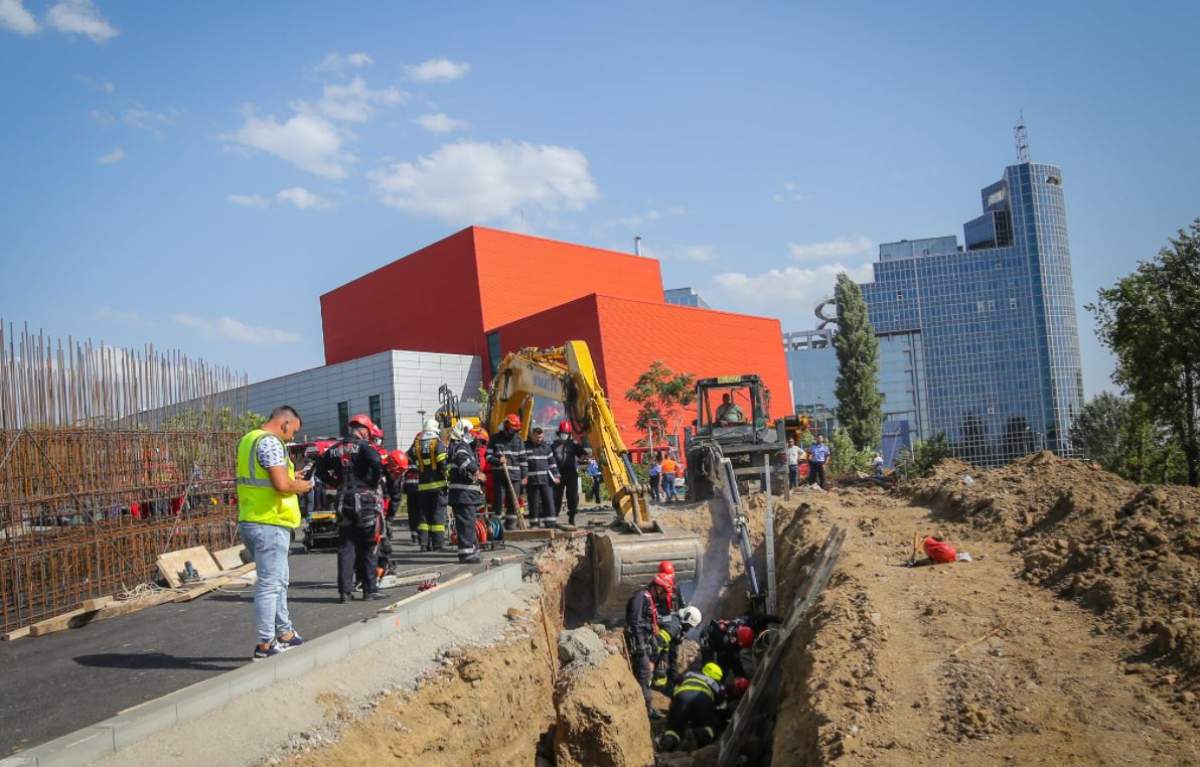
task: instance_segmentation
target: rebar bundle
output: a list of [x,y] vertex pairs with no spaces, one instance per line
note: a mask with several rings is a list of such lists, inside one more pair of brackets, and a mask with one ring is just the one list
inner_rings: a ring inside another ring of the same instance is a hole
[[190,358],[175,349],[161,352],[149,344],[141,351],[68,338],[66,342],[23,328],[20,334],[0,319],[0,429],[55,426],[87,426],[99,428],[156,428],[164,421],[185,412],[212,426],[221,410],[239,412],[245,409],[248,379],[245,374]]
[[236,499],[233,471],[239,434],[216,431],[245,410],[246,376],[174,352],[160,353],[149,345],[141,352],[70,339],[65,342],[26,330],[17,335],[0,320],[0,629],[6,632],[72,610],[86,600],[129,590],[156,577],[156,558],[164,552],[196,545],[217,549],[236,544]]

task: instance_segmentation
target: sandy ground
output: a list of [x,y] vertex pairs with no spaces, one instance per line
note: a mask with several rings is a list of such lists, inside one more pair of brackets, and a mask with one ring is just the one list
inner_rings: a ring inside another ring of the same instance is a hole
[[527,586],[514,593],[496,591],[471,601],[452,614],[376,642],[339,661],[307,675],[247,694],[204,716],[152,736],[95,764],[116,767],[206,767],[278,763],[283,755],[334,740],[345,724],[371,712],[388,698],[414,688],[421,679],[440,670],[443,661],[439,656],[446,648],[491,644],[503,640],[512,623],[505,613],[510,609],[526,609],[530,599],[536,599],[536,587]]
[[[1101,621],[1080,607],[1018,577],[1024,565],[1007,544],[964,525],[932,520],[928,509],[910,506],[879,491],[854,491],[806,497],[812,508],[780,514],[782,576],[792,589],[805,552],[820,542],[834,523],[849,532],[837,572],[803,633],[785,660],[784,692],[773,751],[776,765],[908,765],[932,761],[957,765],[1105,765],[1200,764],[1200,734],[1127,663],[1129,644],[1105,632]],[[905,568],[914,532],[940,528],[976,561],[939,566]]]

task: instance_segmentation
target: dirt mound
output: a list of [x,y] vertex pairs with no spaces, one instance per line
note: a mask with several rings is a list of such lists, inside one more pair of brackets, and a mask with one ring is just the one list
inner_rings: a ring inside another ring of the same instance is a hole
[[1200,625],[1194,604],[1200,585],[1200,489],[1174,486],[1138,486],[1086,462],[1059,458],[1043,451],[996,470],[980,471],[951,460],[940,464],[932,477],[910,483],[904,490],[950,519],[957,519],[1011,542],[1024,563],[1024,576],[1100,614],[1123,633],[1141,633],[1147,656],[1161,656],[1181,665],[1189,675],[1200,675]]
[[555,765],[561,767],[641,767],[654,763],[649,721],[645,714],[641,693],[626,658],[618,654],[609,654],[596,665],[578,663],[564,669],[555,688],[554,701],[558,719],[554,739]]

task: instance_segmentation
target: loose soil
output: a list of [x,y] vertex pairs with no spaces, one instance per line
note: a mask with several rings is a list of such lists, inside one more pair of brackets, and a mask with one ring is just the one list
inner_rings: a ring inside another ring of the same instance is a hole
[[[911,490],[939,510],[934,512],[877,490],[855,489],[806,496],[807,504],[777,510],[781,605],[789,604],[804,567],[833,524],[848,530],[837,572],[784,658],[782,695],[774,741],[775,765],[908,765],[933,761],[957,765],[1032,764],[1200,764],[1200,732],[1144,672],[1145,664],[1127,664],[1132,647],[1128,638],[1114,634],[1091,611],[1021,577],[1028,571],[1019,531],[1055,519],[1038,530],[1091,523],[1067,521],[1074,514],[1055,504],[1071,486],[1081,506],[1094,509],[1106,478],[1075,462],[1064,468],[1055,458],[1050,467],[1063,476],[1041,473],[1039,466],[1015,466],[992,475],[959,465],[943,466],[940,476]],[[914,531],[931,532],[939,528],[975,561],[907,568]],[[1010,527],[1008,515],[1025,511],[1029,519]],[[961,483],[965,472],[972,475],[971,485]]]

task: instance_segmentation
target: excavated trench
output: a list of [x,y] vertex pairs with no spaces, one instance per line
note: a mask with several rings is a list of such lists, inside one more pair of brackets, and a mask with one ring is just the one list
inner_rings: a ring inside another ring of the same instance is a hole
[[[443,661],[443,670],[411,693],[388,697],[366,717],[345,722],[337,743],[295,757],[287,763],[307,767],[389,763],[444,767],[472,764],[557,767],[656,765],[651,739],[663,729],[660,722],[653,730],[643,711],[640,692],[629,666],[620,630],[588,622],[592,578],[584,539],[552,542],[532,563],[530,576],[540,588],[531,588],[526,610],[509,610],[509,632],[500,645],[451,651]],[[729,518],[722,506],[702,502],[660,511],[655,515],[666,527],[698,533],[706,547],[701,580],[686,598],[701,608],[705,617],[741,615],[747,610],[745,570],[731,542]],[[759,568],[763,557],[763,499],[750,496],[747,503]],[[779,549],[780,573],[802,567],[807,545],[785,541]],[[658,755],[658,764],[716,764],[714,747],[699,752]],[[782,577],[780,605],[796,585],[795,578]],[[684,664],[699,652],[694,640],[686,643],[680,659]],[[760,739],[751,739],[751,748],[765,756],[767,748]],[[657,708],[665,711],[670,701],[656,693]]]

